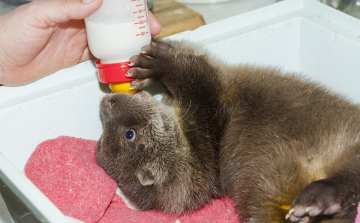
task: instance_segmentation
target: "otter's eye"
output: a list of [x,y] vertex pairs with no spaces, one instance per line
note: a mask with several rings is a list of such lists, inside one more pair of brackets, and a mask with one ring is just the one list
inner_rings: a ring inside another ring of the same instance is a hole
[[129,129],[125,131],[124,135],[125,139],[129,141],[133,141],[135,138],[135,131],[133,129]]

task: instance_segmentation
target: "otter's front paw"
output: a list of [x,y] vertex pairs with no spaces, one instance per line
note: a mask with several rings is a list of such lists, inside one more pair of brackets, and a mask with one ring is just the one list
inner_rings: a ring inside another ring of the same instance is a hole
[[294,200],[293,204],[286,217],[288,219],[292,222],[296,222],[306,223],[311,222],[316,217],[322,215],[332,215],[338,213],[340,210],[340,206],[337,200],[337,188],[333,185],[324,181],[317,181],[310,184],[302,190],[298,197]]
[[131,57],[129,61],[131,66],[134,66],[128,70],[127,76],[132,77],[137,79],[132,82],[132,87],[139,89],[149,85],[155,81],[159,80],[163,74],[169,71],[171,62],[170,60],[171,56],[169,51],[169,47],[166,43],[160,42],[152,42],[151,45],[143,46],[141,54]]

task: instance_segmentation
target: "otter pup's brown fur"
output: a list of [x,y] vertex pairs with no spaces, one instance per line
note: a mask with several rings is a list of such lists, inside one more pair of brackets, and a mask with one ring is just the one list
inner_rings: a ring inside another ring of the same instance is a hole
[[285,73],[276,68],[247,65],[227,65],[212,59],[198,48],[186,42],[154,42],[143,48],[142,54],[130,58],[134,66],[128,73],[138,79],[132,84],[140,88],[158,80],[164,84],[169,95],[164,105],[144,91],[133,95],[121,93],[106,95],[101,102],[101,118],[104,130],[96,150],[97,161],[118,184],[125,195],[137,208],[145,210],[161,210],[171,214],[179,214],[197,209],[214,198],[227,195],[235,199],[240,221],[244,223],[291,222],[354,222],[360,197],[360,108],[342,97],[327,90],[318,84],[309,82],[295,74]]

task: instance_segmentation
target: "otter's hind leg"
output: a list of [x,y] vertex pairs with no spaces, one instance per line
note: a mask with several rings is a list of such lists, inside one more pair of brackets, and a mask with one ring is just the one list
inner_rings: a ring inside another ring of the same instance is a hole
[[239,217],[240,222],[245,223],[290,223],[290,221],[285,219],[286,214],[289,210],[293,200],[301,190],[308,184],[308,180],[304,178],[304,174],[301,173],[302,169],[300,165],[294,161],[291,157],[285,157],[275,156],[269,159],[268,154],[255,159],[251,159],[247,162],[241,162],[241,167],[229,166],[223,171],[229,171],[233,172],[235,168],[238,168],[240,174],[230,174],[221,180],[224,185],[232,184],[226,182],[234,181],[233,185],[229,190],[229,195],[235,199],[235,203]]
[[341,223],[354,222],[357,212],[357,207],[360,200],[360,146],[359,144],[350,148],[345,148],[342,156],[333,164],[331,177],[312,182],[304,188],[294,201],[290,210],[287,216],[292,222],[300,222],[304,223],[311,222],[332,222]]

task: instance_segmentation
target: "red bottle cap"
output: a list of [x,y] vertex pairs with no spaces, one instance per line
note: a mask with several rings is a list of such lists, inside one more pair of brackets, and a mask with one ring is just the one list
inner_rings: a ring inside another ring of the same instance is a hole
[[96,62],[96,66],[98,70],[99,81],[103,83],[116,83],[129,82],[135,80],[135,78],[133,78],[125,76],[126,73],[127,75],[127,71],[131,68],[128,61],[126,62],[117,63],[109,64],[102,64],[101,65],[100,60]]

